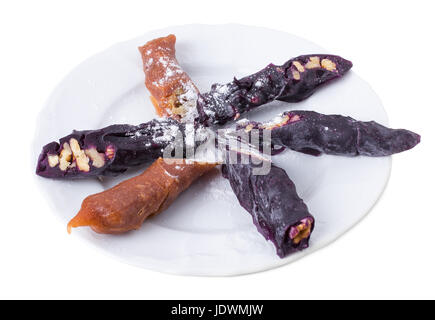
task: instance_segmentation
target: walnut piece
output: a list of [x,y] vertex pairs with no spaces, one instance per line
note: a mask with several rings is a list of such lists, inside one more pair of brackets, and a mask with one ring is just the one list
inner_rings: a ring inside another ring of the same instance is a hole
[[262,129],[270,130],[276,128],[280,127],[288,123],[290,119],[291,118],[287,115],[283,115],[279,121],[274,121],[268,124],[264,124],[262,127]]
[[309,69],[320,68],[320,58],[318,57],[310,57],[310,61],[308,61],[305,65],[306,68]]
[[63,145],[63,148],[60,154],[59,159],[59,166],[60,170],[64,171],[70,166],[72,157],[72,151],[69,144],[65,142]]
[[171,109],[172,113],[173,114],[182,116],[185,115],[187,111],[186,110],[183,105],[179,105],[181,106],[174,107]]
[[92,161],[92,166],[99,168],[103,167],[105,163],[105,156],[103,153],[99,153],[96,149],[97,148],[91,148],[86,150],[85,149],[85,153]]
[[244,128],[245,132],[250,132],[253,128],[254,127],[253,124],[250,124],[248,125]]
[[328,59],[322,59],[321,64],[322,68],[323,68],[329,71],[335,71],[336,69],[336,64],[332,61]]
[[294,61],[293,64],[299,72],[304,72],[305,70],[305,69],[299,61]]
[[57,155],[48,155],[48,162],[50,167],[54,167],[59,164],[59,156]]
[[292,71],[293,79],[298,80],[300,80],[301,77],[299,72],[295,70]]
[[76,161],[77,167],[82,171],[88,172],[90,169],[89,162],[89,158],[88,158],[83,150],[81,150],[80,146],[77,140],[73,138],[70,139],[70,144],[72,152]]
[[291,238],[293,243],[297,245],[301,241],[306,238],[310,235],[311,231],[312,220],[310,219],[303,219],[300,224],[295,227],[292,227],[291,233],[290,238]]

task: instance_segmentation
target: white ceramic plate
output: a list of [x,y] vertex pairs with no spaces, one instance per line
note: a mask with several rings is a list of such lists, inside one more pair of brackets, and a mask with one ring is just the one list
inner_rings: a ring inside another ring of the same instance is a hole
[[[354,225],[369,211],[381,194],[388,180],[391,164],[390,158],[350,158],[331,156],[314,157],[290,151],[287,151],[274,158],[275,163],[284,168],[295,183],[299,194],[305,201],[317,221],[308,249],[284,259],[277,258],[273,245],[265,240],[256,230],[249,214],[240,207],[227,181],[222,178],[217,170],[203,177],[177,199],[167,211],[147,221],[140,230],[117,236],[95,234],[88,228],[75,229],[72,236],[82,238],[113,256],[133,265],[164,272],[189,275],[235,275],[261,271],[291,262],[328,244]],[[154,38],[173,33],[177,36],[177,56],[180,63],[203,92],[214,82],[227,83],[234,76],[243,76],[257,71],[271,62],[280,64],[295,56],[312,53],[327,53],[324,49],[308,41],[287,33],[261,28],[236,25],[187,25],[153,31],[133,40],[118,44],[87,60],[72,71],[57,87],[40,115],[34,145],[34,164],[43,145],[70,133],[74,129],[91,129],[117,123],[139,124],[155,117],[144,82],[141,59],[137,47]],[[380,101],[369,85],[351,71],[344,78],[324,87],[307,100],[296,104],[275,102],[248,116],[255,120],[268,120],[283,111],[293,109],[309,109],[324,113],[338,113],[351,116],[361,120],[375,120],[383,124],[387,124],[387,117]],[[37,177],[41,189],[64,224],[75,215],[86,196],[103,190],[141,171],[142,167],[125,175],[104,180],[74,181],[55,181]]]

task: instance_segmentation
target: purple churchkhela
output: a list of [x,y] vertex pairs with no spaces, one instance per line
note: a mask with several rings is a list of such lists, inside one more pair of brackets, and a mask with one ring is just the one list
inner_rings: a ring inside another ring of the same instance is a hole
[[[186,124],[181,124],[169,119],[165,120],[157,119],[137,126],[127,125],[114,125],[98,130],[73,131],[72,134],[44,146],[38,160],[36,173],[42,177],[68,179],[120,174],[130,167],[148,163],[162,156],[164,148],[173,143],[177,132],[181,131],[184,138],[186,134]],[[196,128],[200,128],[202,124],[223,124],[238,117],[242,113],[276,99],[291,102],[302,100],[311,95],[318,86],[341,76],[352,67],[352,63],[337,56],[329,55],[305,55],[288,61],[282,66],[270,65],[257,73],[225,85],[214,85],[211,91],[201,96],[198,101],[197,106],[199,116],[196,120]]]
[[185,125],[171,119],[155,119],[146,123],[135,126],[131,125],[113,125],[97,130],[74,131],[69,135],[60,139],[59,142],[52,142],[44,146],[38,160],[36,173],[41,176],[51,178],[61,178],[65,179],[82,178],[97,176],[113,176],[122,173],[131,167],[152,162],[163,155],[163,150],[172,143],[174,143],[177,133],[185,134]]
[[352,66],[351,62],[335,55],[315,54],[300,56],[292,59],[280,66],[270,64],[262,70],[256,73],[223,85],[219,84],[214,84],[209,92],[200,95],[197,103],[198,115],[197,122],[207,125],[219,124],[221,125],[238,118],[241,114],[274,100],[279,100],[289,102],[298,102],[311,96],[318,87],[334,79],[342,77]]
[[238,129],[243,129],[248,132],[254,129],[259,129],[260,133],[265,130],[271,130],[271,143],[275,146],[287,147],[293,150],[317,156],[323,153],[335,155],[354,156],[362,155],[376,157],[387,156],[411,149],[420,142],[420,135],[404,129],[390,129],[373,121],[365,122],[356,120],[350,117],[339,115],[326,115],[311,111],[288,111],[269,123],[247,122],[238,125]]
[[309,246],[309,239],[314,226],[314,218],[308,211],[307,207],[301,198],[297,194],[295,186],[284,170],[272,164],[269,174],[263,175],[257,175],[253,172],[254,166],[252,163],[246,164],[232,164],[228,162],[222,166],[222,173],[224,177],[228,179],[233,190],[241,206],[250,213],[258,230],[267,240],[271,240],[276,248],[277,255],[282,258],[290,254],[304,249]]

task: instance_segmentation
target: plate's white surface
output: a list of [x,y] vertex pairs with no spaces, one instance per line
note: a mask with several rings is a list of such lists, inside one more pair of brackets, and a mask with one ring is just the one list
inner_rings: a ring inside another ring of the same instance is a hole
[[[381,194],[388,180],[391,164],[391,158],[349,158],[330,156],[313,157],[291,151],[287,151],[273,158],[276,164],[286,169],[316,220],[316,227],[311,238],[310,248],[285,259],[279,259],[275,254],[274,247],[257,232],[248,213],[240,207],[227,182],[217,170],[200,179],[165,212],[147,221],[140,230],[117,236],[95,234],[89,228],[73,229],[73,237],[80,237],[110,254],[128,263],[163,272],[196,275],[233,275],[261,271],[291,262],[328,244],[354,225],[369,211]],[[55,90],[40,116],[34,144],[34,163],[43,145],[70,133],[74,129],[92,129],[116,123],[138,124],[154,118],[154,110],[145,87],[141,60],[137,47],[154,38],[172,33],[177,36],[177,57],[181,65],[190,75],[201,91],[206,91],[213,82],[227,83],[234,76],[243,76],[259,70],[270,62],[280,64],[297,55],[313,53],[325,53],[324,49],[310,42],[286,33],[262,28],[233,25],[187,25],[153,31],[133,40],[118,44],[82,63],[67,76]],[[347,76],[321,89],[306,101],[295,104],[276,102],[248,115],[251,120],[266,120],[285,110],[296,109],[310,109],[325,113],[338,113],[351,116],[361,120],[375,120],[383,124],[387,124],[387,117],[380,101],[369,85],[351,71]],[[55,181],[37,177],[41,189],[53,206],[55,214],[66,224],[75,214],[86,196],[98,192],[140,172],[142,167],[125,175],[104,180],[74,181]]]

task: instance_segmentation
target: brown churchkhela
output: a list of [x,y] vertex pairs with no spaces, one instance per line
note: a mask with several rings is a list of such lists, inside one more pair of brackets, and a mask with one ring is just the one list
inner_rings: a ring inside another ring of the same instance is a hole
[[186,104],[194,100],[195,104],[189,107],[196,108],[196,100],[198,90],[188,75],[182,69],[179,65],[175,55],[175,48],[176,36],[171,34],[166,37],[157,38],[138,48],[142,56],[144,72],[146,76],[145,84],[151,95],[151,100],[155,107],[156,111],[159,116],[168,116],[178,119],[184,116]]
[[[121,233],[140,228],[144,220],[165,210],[177,197],[180,193],[188,188],[194,180],[217,165],[215,164],[179,160],[171,164],[160,158],[139,176],[129,179],[106,191],[87,197],[83,202],[80,211],[68,224],[68,232],[74,227],[89,226],[97,233]],[[178,120],[182,117],[184,110],[181,105],[194,99],[198,91],[187,74],[179,66],[175,56],[175,35],[170,35],[163,38],[154,39],[138,49],[142,55],[146,77],[145,83],[151,94],[151,99],[159,116],[170,116]]]
[[206,172],[212,169],[217,164],[182,160],[173,161],[170,164],[160,157],[140,175],[122,182],[114,187],[97,194],[89,196],[83,201],[80,211],[68,224],[68,233],[74,227],[89,226],[96,232],[111,234],[121,233],[140,228],[144,220],[161,212],[170,206],[180,193],[187,189],[194,181]]

